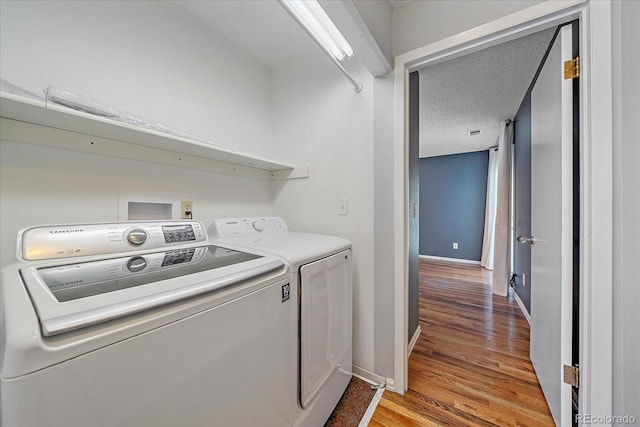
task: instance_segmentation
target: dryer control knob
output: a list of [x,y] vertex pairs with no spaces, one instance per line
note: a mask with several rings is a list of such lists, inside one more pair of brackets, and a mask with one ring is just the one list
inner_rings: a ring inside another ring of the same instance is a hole
[[126,266],[129,271],[133,273],[135,273],[143,270],[147,265],[147,261],[142,257],[133,257],[127,262]]
[[262,226],[264,225],[257,221],[253,221],[252,225],[255,230],[259,232],[263,231],[264,227]]
[[140,229],[133,229],[126,233],[126,238],[129,243],[135,246],[139,246],[145,242],[147,238],[147,234],[144,230]]

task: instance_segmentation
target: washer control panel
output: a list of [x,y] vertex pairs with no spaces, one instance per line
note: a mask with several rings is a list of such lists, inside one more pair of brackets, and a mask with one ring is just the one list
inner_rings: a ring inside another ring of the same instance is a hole
[[222,238],[231,238],[263,234],[268,233],[284,233],[288,231],[287,225],[282,217],[242,217],[240,218],[228,218],[216,220],[213,226],[212,234]]
[[[25,260],[34,260],[55,259],[95,255],[102,255],[168,247],[172,245],[202,242],[209,240],[205,228],[200,221],[161,221],[159,222],[124,222],[108,224],[87,224],[31,227],[20,231],[18,235],[18,258]],[[138,268],[135,262],[131,268]]]
[[194,229],[192,224],[180,224],[176,225],[163,225],[162,229],[166,243],[187,242],[192,241],[196,241],[196,232]]

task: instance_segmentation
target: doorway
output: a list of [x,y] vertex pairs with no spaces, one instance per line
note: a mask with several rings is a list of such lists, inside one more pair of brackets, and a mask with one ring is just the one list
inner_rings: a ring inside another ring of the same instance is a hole
[[[581,61],[589,66],[580,86],[582,119],[581,138],[581,211],[584,219],[580,231],[580,258],[594,260],[590,265],[581,263],[580,274],[582,281],[580,347],[582,366],[580,377],[583,388],[580,405],[582,412],[610,412],[612,391],[610,346],[601,344],[611,342],[612,310],[610,304],[596,305],[594,301],[611,301],[612,283],[611,243],[612,215],[600,207],[609,205],[612,176],[611,145],[596,143],[597,139],[609,141],[613,122],[610,97],[612,83],[610,66],[611,4],[575,1],[571,2],[547,2],[484,25],[471,32],[459,34],[397,57],[395,75],[396,118],[394,187],[396,204],[394,225],[395,269],[395,337],[394,374],[397,392],[407,390],[407,344],[406,340],[407,322],[407,244],[406,215],[410,207],[406,204],[407,160],[405,120],[408,73],[425,64],[441,62],[543,29],[558,25],[577,18],[581,19],[580,35],[586,52]],[[598,222],[589,220],[594,213],[598,213]],[[594,156],[598,157],[598,165],[594,165]],[[598,287],[592,286],[597,278]]]
[[[497,243],[501,239],[506,242],[506,222],[504,236],[495,236],[496,245],[488,236],[500,227],[492,217],[498,212],[492,205],[498,198],[507,201],[508,184],[502,191],[505,197],[498,196],[498,187],[490,185],[497,181],[498,169],[488,166],[498,155],[505,160],[510,156],[512,142],[502,136],[505,126],[514,127],[518,124],[511,121],[501,127],[500,120],[513,118],[521,104],[526,105],[535,82],[557,33],[556,27],[545,30],[445,62],[423,68],[411,74],[410,87],[410,120],[416,117],[413,110],[416,98],[420,98],[420,152],[439,155],[421,158],[420,183],[421,203],[420,226],[420,254],[425,259],[445,262],[444,266],[427,262],[420,262],[420,288],[422,292],[446,293],[451,291],[446,281],[429,288],[430,281],[422,281],[423,277],[429,277],[429,269],[443,267],[452,272],[453,281],[471,264],[483,264],[489,273],[493,268],[493,247],[503,247],[505,251],[502,255],[506,262],[506,245]],[[423,311],[419,312],[425,336],[431,337],[426,342],[419,341],[421,349],[433,350],[432,356],[425,357],[425,365],[443,349],[439,349],[446,336],[435,334],[440,321],[429,323],[435,314]],[[516,333],[509,326],[496,330],[491,329],[494,322],[501,322],[492,314],[486,318],[487,326],[478,327],[479,335],[486,334],[488,342],[500,339],[501,332],[510,336]],[[491,307],[510,303],[518,310],[512,295],[494,296],[489,283],[489,292],[479,305],[486,303],[485,312],[491,314]],[[455,288],[458,304],[465,305],[470,297],[463,285]],[[555,410],[556,399],[550,390],[555,390],[556,382],[545,383],[545,393]],[[428,307],[430,295],[414,295],[410,286],[409,301],[419,298],[421,307]],[[505,294],[508,272],[499,269],[495,272],[501,277]],[[461,326],[455,321],[448,321],[451,335]],[[409,124],[411,145],[414,141],[415,122]],[[415,86],[416,73],[421,77],[419,91]],[[529,347],[528,327],[526,327],[526,355]],[[482,350],[491,355],[494,351],[489,346]],[[484,150],[468,152],[460,151],[479,148]],[[488,171],[493,171],[497,177],[488,177]],[[409,383],[409,387],[414,393],[416,385]],[[453,356],[451,364],[461,363]],[[469,290],[477,284],[469,281]],[[499,167],[510,169],[506,162]],[[433,377],[435,388],[439,377]],[[499,214],[507,221],[508,215]],[[494,147],[500,139],[500,148]],[[539,394],[539,384],[534,380]],[[409,170],[413,167],[410,157]],[[497,380],[496,390],[501,389]],[[496,254],[496,266],[500,255]],[[500,373],[508,377],[509,372]],[[505,203],[504,210],[510,210]],[[528,289],[535,285],[530,282]],[[510,174],[502,173],[505,178]]]

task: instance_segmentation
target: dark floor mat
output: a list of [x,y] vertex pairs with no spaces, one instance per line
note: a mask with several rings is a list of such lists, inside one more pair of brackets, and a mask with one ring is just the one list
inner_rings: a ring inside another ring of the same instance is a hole
[[372,399],[375,394],[376,390],[371,388],[371,385],[366,382],[355,377],[353,377],[347,387],[341,399],[326,423],[324,427],[357,427],[366,411]]

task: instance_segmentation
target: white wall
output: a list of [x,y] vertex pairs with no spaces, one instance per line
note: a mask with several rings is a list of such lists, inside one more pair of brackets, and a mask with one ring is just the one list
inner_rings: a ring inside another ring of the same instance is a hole
[[136,161],[111,158],[97,155],[35,145],[0,141],[0,250],[2,267],[15,262],[16,233],[20,228],[33,225],[87,222],[118,221],[119,197],[137,199],[142,196],[143,201],[192,199],[194,203],[194,218],[203,221],[207,227],[218,217],[254,215],[268,215],[272,213],[271,182],[255,179],[232,176]]
[[638,223],[640,216],[640,149],[637,136],[640,132],[638,113],[640,109],[640,53],[638,49],[640,39],[637,24],[640,20],[640,3],[627,1],[613,1],[613,76],[614,80],[613,101],[614,133],[614,207],[614,240],[613,321],[614,333],[613,338],[614,374],[613,405],[614,415],[630,414],[640,420],[640,367],[637,360],[640,350],[640,335],[637,330],[640,323],[640,289],[637,271],[637,266],[640,255],[638,244],[640,240],[640,227]]
[[[272,151],[271,72],[176,5],[166,2],[1,2],[0,6],[0,58],[2,77],[38,94],[48,84],[96,98],[133,113],[164,122],[180,130],[259,155],[270,155]],[[14,261],[16,232],[20,227],[48,223],[64,223],[118,220],[119,197],[170,200],[194,200],[194,217],[208,225],[218,217],[271,215],[272,211],[272,182],[81,153],[39,146],[2,141],[0,167],[0,213],[2,266]]]
[[454,35],[534,5],[543,0],[430,0],[428,1],[413,1],[393,9],[393,55],[399,55],[441,39]]
[[[310,166],[310,178],[303,180],[283,181],[275,184],[274,214],[285,217],[291,230],[336,235],[352,240],[354,259],[354,280],[353,351],[354,365],[372,372],[374,366],[373,353],[374,316],[373,307],[373,239],[373,79],[355,59],[346,64],[364,86],[361,93],[355,93],[351,85],[327,58],[315,51],[273,72],[274,148],[282,153],[283,160]],[[348,199],[348,216],[338,216],[336,211],[338,199]]]
[[1,1],[0,6],[0,58],[2,77],[39,95],[49,85],[92,97],[134,114],[159,121],[175,129],[225,145],[259,155],[270,156],[272,152],[270,93],[270,72],[265,66],[238,50],[234,45],[172,2],[141,2],[97,1],[83,2],[39,1]]

